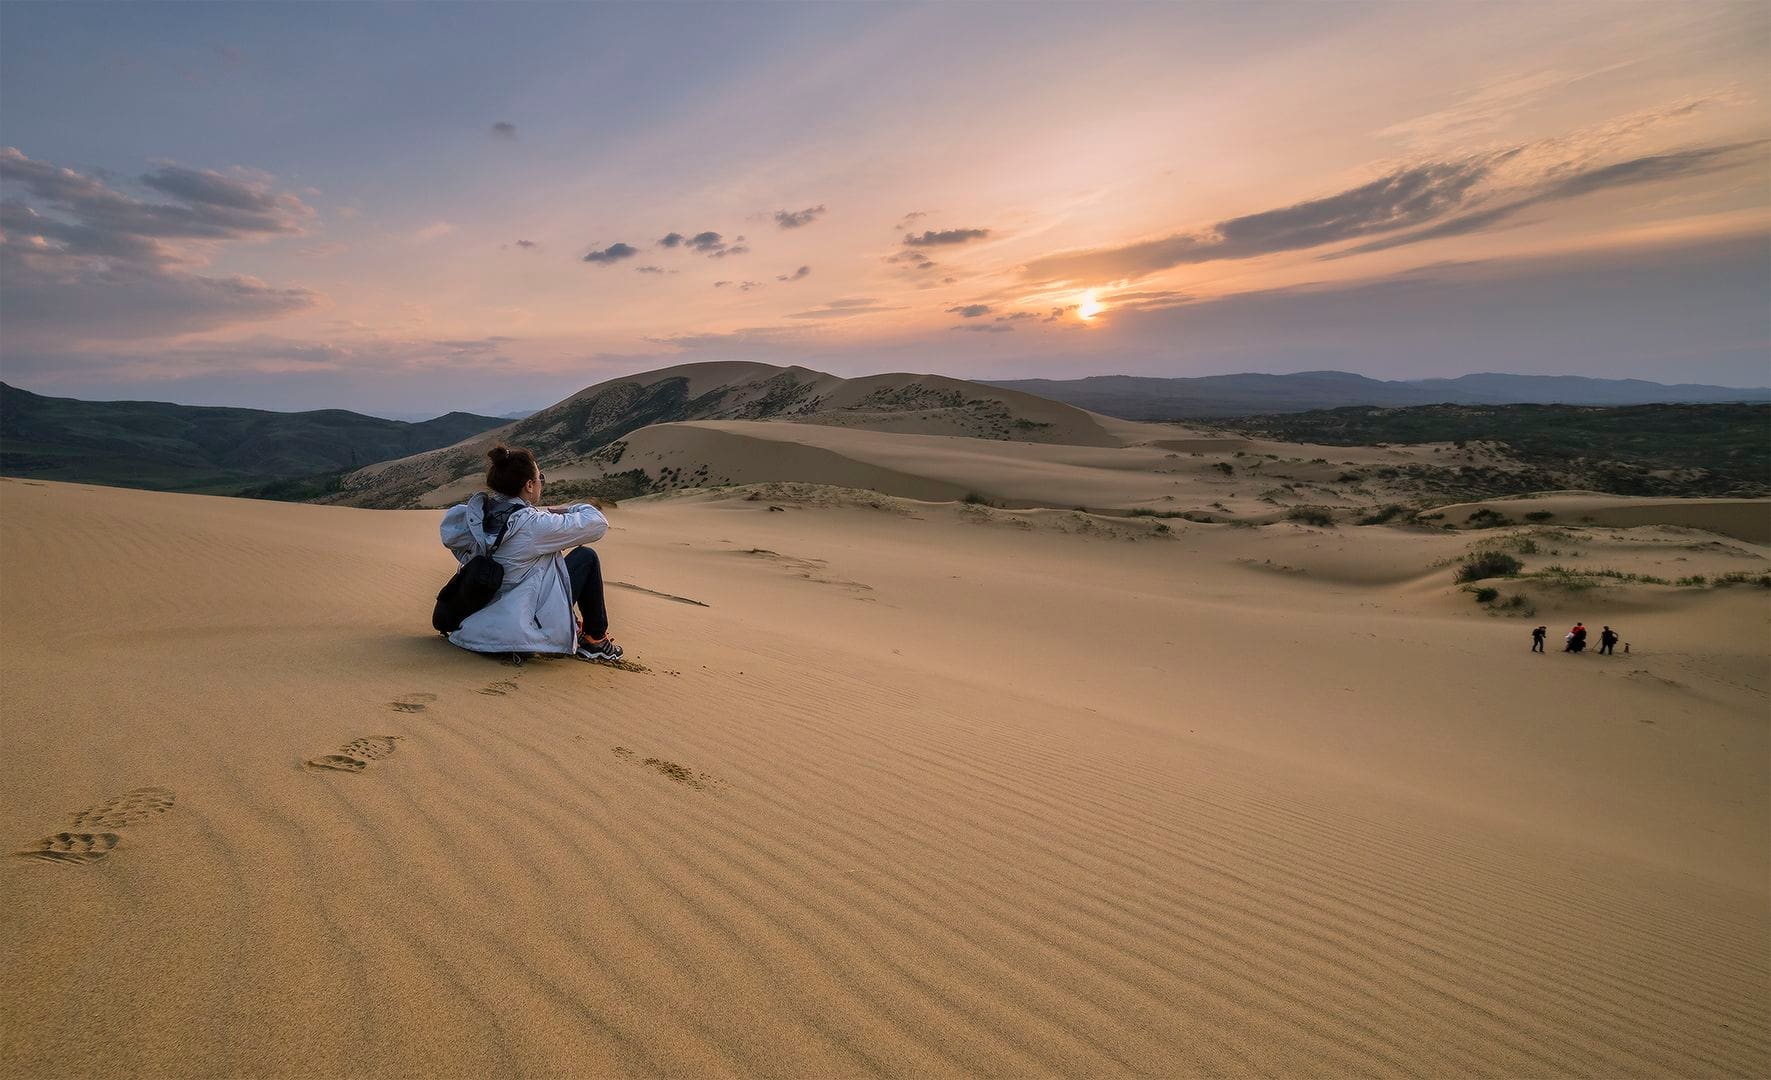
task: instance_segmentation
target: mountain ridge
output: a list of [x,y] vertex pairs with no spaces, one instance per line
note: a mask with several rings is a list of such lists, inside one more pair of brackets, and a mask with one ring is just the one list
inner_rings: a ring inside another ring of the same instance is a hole
[[10,476],[218,494],[249,494],[274,485],[273,495],[307,493],[284,487],[290,481],[335,474],[373,462],[448,445],[503,421],[458,411],[417,423],[379,418],[340,409],[288,412],[148,401],[87,401],[42,395],[0,382],[0,473]]
[[1566,375],[1523,375],[1495,372],[1472,373],[1456,377],[1415,380],[1379,380],[1345,371],[1321,370],[1278,375],[1257,373],[1187,377],[1104,375],[1068,380],[1032,379],[983,381],[984,385],[1020,390],[1121,419],[1145,421],[1204,419],[1307,411],[1352,406],[1397,407],[1444,404],[1484,405],[1533,404],[1616,406],[1647,404],[1714,404],[1771,400],[1771,388],[1739,388],[1687,383],[1670,385],[1635,379],[1606,379]]

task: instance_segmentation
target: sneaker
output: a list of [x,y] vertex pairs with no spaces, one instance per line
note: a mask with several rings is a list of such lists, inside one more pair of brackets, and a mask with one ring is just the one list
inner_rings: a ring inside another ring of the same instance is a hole
[[581,634],[575,656],[580,659],[590,661],[617,661],[623,656],[623,649],[611,638],[605,638],[601,641],[594,641]]

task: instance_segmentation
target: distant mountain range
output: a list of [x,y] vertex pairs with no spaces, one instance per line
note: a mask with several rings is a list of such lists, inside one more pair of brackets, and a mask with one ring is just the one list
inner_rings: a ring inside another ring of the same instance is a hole
[[456,412],[419,423],[382,419],[342,410],[284,413],[249,409],[189,406],[157,402],[92,402],[43,396],[0,383],[0,474],[151,489],[288,497],[308,493],[287,491],[283,482],[346,470],[447,445],[507,422],[500,418]]
[[1136,420],[1177,420],[1287,413],[1350,406],[1399,407],[1438,404],[1496,405],[1503,404],[1550,404],[1616,406],[1665,403],[1722,403],[1771,401],[1771,388],[1746,389],[1693,384],[1666,385],[1642,380],[1482,373],[1447,379],[1383,381],[1337,370],[1276,375],[1252,373],[1184,378],[1167,378],[1112,375],[1070,380],[998,380],[985,383],[1056,400],[1110,416]]

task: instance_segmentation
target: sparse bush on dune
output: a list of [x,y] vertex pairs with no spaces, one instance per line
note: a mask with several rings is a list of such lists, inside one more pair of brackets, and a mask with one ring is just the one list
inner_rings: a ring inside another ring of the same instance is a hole
[[1539,523],[1548,521],[1554,518],[1554,513],[1546,510],[1538,510],[1529,512],[1524,515],[1525,519],[1530,522]]
[[1387,523],[1397,517],[1407,513],[1407,508],[1400,504],[1388,504],[1379,510],[1358,520],[1358,525],[1378,525]]
[[1332,511],[1327,507],[1311,505],[1303,505],[1292,508],[1287,514],[1287,519],[1309,525],[1323,527],[1331,527],[1336,523]]
[[1517,558],[1504,552],[1490,550],[1476,553],[1464,561],[1453,576],[1458,583],[1463,583],[1498,577],[1511,577],[1521,572],[1523,565]]
[[1674,583],[1668,579],[1654,575],[1622,571],[1611,568],[1574,569],[1557,564],[1552,564],[1526,576],[1541,579],[1564,588],[1578,591],[1598,586],[1603,579],[1635,584],[1668,585]]
[[964,495],[960,501],[964,504],[971,505],[977,505],[990,506],[994,504],[985,496],[976,492],[969,492]]
[[1477,604],[1488,607],[1490,615],[1503,614],[1510,616],[1535,616],[1536,610],[1529,597],[1522,593],[1514,593],[1501,600],[1500,590],[1496,587],[1486,586],[1465,585],[1462,590],[1472,594]]

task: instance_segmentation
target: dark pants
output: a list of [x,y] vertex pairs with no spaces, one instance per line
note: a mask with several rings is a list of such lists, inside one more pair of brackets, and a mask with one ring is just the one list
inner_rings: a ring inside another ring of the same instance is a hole
[[1532,651],[1537,652],[1544,652],[1544,640],[1541,638],[1534,638],[1533,641]]
[[1599,653],[1609,655],[1613,654],[1614,643],[1601,643]]
[[592,548],[580,546],[566,554],[565,559],[573,594],[583,620],[584,632],[594,638],[601,638],[607,634],[608,620],[605,606],[603,584],[599,558]]

